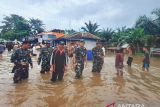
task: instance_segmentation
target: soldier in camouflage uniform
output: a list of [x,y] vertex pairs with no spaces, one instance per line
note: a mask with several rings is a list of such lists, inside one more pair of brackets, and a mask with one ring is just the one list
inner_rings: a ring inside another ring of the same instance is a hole
[[104,62],[104,55],[103,51],[101,47],[101,43],[99,42],[97,42],[96,45],[97,46],[92,49],[93,59],[93,63],[92,72],[96,72],[100,73],[101,70]]
[[87,52],[86,48],[84,46],[85,43],[84,40],[81,40],[79,46],[80,44],[80,46],[76,48],[74,54],[74,58],[75,70],[76,74],[75,78],[78,79],[81,77],[84,67],[84,64],[87,60],[86,56]]
[[25,41],[24,41],[21,48],[16,50],[12,55],[11,58],[11,62],[14,63],[14,71],[12,71],[16,74],[14,74],[14,78],[13,79],[15,83],[16,83],[23,79],[27,79],[29,74],[29,63],[32,69],[33,66],[32,61],[30,54],[30,51],[28,50],[29,46],[29,42]]
[[51,43],[47,42],[45,47],[42,48],[39,55],[38,60],[38,64],[39,66],[41,62],[41,69],[40,73],[44,73],[50,71],[50,63],[52,52],[53,50],[51,46],[50,48],[50,44]]

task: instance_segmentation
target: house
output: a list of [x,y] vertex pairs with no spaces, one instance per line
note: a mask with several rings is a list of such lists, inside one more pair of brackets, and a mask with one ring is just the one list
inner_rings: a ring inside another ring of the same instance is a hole
[[46,41],[55,40],[64,36],[64,34],[63,33],[49,32],[43,32],[37,35],[42,38],[42,40]]
[[96,42],[99,41],[100,41],[102,40],[98,37],[90,33],[89,33],[77,32],[79,33],[75,33],[71,35],[66,35],[56,40],[58,41],[62,40],[66,42],[66,44],[68,44],[78,41],[80,41],[82,38],[85,42],[85,46],[87,50],[87,58],[88,60],[92,60],[92,49],[96,46]]
[[99,41],[100,41],[102,40],[98,37],[90,33],[86,33],[78,32],[79,33],[75,33],[71,35],[66,35],[61,38],[57,39],[59,40],[63,40],[66,41],[67,45],[68,44],[75,41],[80,41],[82,38],[85,42],[85,46],[87,50],[92,50],[92,47],[93,49],[96,45],[96,42]]
[[29,42],[35,44],[38,43],[42,43],[44,41],[53,41],[60,38],[64,36],[64,34],[63,33],[51,32],[43,32],[41,33],[40,33],[36,35],[26,37],[22,39],[22,41],[26,40],[31,41]]

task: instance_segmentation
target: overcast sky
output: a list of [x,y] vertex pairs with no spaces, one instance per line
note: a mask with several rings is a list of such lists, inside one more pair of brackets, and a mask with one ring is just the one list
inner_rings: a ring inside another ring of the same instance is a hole
[[64,29],[71,29],[71,28],[75,29],[79,31],[82,26],[84,26],[84,22],[88,22],[90,20],[94,22],[97,22],[100,26],[100,28],[105,28],[109,27],[114,28],[125,26],[130,27],[134,26],[135,22],[140,15],[144,15],[145,14],[149,16],[151,16],[151,11],[156,8],[160,8],[160,0],[0,0],[0,21],[3,21],[2,20],[5,15],[16,14],[20,15],[26,18],[38,18],[44,22],[46,30],[50,30],[55,28]]

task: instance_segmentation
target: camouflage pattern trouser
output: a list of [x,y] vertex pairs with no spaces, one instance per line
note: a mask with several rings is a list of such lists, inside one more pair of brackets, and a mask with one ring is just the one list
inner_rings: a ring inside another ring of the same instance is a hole
[[103,60],[98,59],[94,59],[93,63],[92,72],[96,72],[100,73],[104,62],[103,61]]
[[47,73],[50,69],[50,61],[46,60],[43,60],[42,62],[41,69],[41,73],[44,73],[46,71]]
[[17,83],[23,79],[27,79],[29,75],[29,66],[27,65],[15,65],[14,72],[14,78],[13,76],[14,83]]
[[76,77],[79,78],[81,77],[84,67],[84,62],[77,62],[76,66],[75,67]]

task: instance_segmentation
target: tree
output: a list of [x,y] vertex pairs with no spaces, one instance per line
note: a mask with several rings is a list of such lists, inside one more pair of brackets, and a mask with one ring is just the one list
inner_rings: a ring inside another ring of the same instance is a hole
[[15,15],[16,14],[12,14],[9,16],[5,16],[3,19],[2,24],[4,25],[0,26],[2,37],[6,39],[12,39],[10,40],[18,39],[22,39],[24,37],[29,35],[30,29],[29,22],[26,20],[21,16]]
[[60,29],[54,29],[50,31],[52,32],[61,33],[65,33],[65,31]]
[[119,43],[123,43],[123,42],[128,36],[126,35],[128,35],[126,31],[127,31],[127,30],[126,26],[124,26],[120,28],[117,28],[113,36],[112,37],[112,42],[114,42],[117,46]]
[[136,23],[135,27],[138,28],[143,28],[145,33],[145,34],[150,35],[154,35],[158,34],[159,30],[158,32],[158,26],[154,23],[155,22],[151,20],[153,19],[147,17],[145,14],[144,16],[140,16],[136,22]]
[[144,34],[144,29],[140,28],[135,28],[137,29],[134,29],[130,32],[129,39],[128,43],[132,43],[135,47],[136,45],[136,50],[139,51],[140,51],[140,46],[146,45],[144,43],[144,38],[145,32]]
[[118,44],[118,46],[123,44],[126,43],[131,44],[135,46],[137,51],[141,50],[140,49],[140,45],[141,46],[145,45],[143,44],[144,42],[144,29],[140,28],[131,28],[121,27],[123,28],[118,28],[114,35],[112,39],[112,42],[116,43],[117,46]]
[[115,31],[110,28],[106,28],[108,29],[104,29],[99,33],[101,34],[99,34],[101,38],[107,41],[111,40],[111,39],[115,32],[113,32]]
[[158,34],[160,34],[160,8],[156,9],[155,8],[152,12],[152,14],[156,16],[155,20],[153,20],[156,25],[157,25],[158,29]]
[[97,28],[100,26],[96,23],[92,23],[90,20],[89,23],[86,23],[85,21],[85,27],[82,27],[80,28],[86,32],[93,34],[96,34],[101,30]]
[[42,21],[38,19],[34,19],[32,18],[29,20],[31,31],[30,33],[33,35],[35,35],[44,31],[44,25]]
[[65,34],[71,35],[72,34],[77,32],[73,29],[69,29],[71,30],[65,30]]

